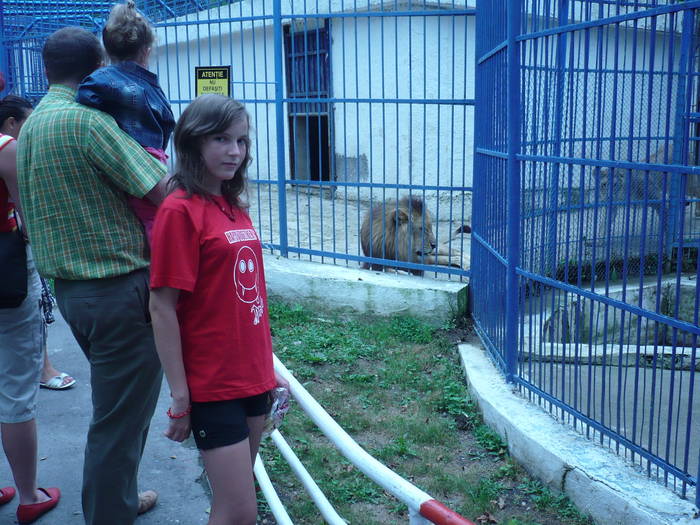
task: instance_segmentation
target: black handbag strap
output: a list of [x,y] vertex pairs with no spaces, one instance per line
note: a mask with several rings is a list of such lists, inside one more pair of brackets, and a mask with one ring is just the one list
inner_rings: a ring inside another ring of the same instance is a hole
[[23,226],[18,216],[16,207],[13,206],[13,215],[17,229],[18,235],[22,238],[26,245],[27,241],[28,243],[27,237],[24,232],[23,230]]

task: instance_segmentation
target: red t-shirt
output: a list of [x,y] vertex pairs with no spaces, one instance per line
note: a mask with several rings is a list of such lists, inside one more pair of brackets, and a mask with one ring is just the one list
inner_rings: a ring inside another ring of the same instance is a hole
[[153,230],[150,288],[169,287],[181,290],[177,306],[185,371],[192,401],[203,402],[236,399],[260,394],[275,387],[271,341],[261,244],[248,215],[237,207],[231,207],[219,196],[211,202],[197,195],[187,199],[183,190],[177,190],[166,198],[157,213]]
[[[14,206],[9,199],[9,193],[4,180],[0,179],[0,232],[5,232],[14,230],[17,226],[14,216]],[[15,140],[11,136],[0,134],[0,150],[1,150]]]

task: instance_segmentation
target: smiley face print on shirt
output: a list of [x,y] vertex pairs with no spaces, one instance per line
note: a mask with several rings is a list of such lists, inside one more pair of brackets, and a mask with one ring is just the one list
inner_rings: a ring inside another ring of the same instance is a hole
[[237,296],[243,303],[253,303],[260,298],[259,284],[258,261],[256,255],[252,249],[247,246],[242,246],[238,252],[234,273],[234,279]]
[[[250,246],[242,245],[236,253],[236,257],[233,276],[236,295],[241,302],[251,305],[250,310],[253,315],[253,324],[259,324],[264,308],[260,289],[261,283],[261,270],[258,256]],[[226,231],[225,236],[229,244],[235,244],[252,241],[259,241],[257,234],[253,229],[244,229]]]

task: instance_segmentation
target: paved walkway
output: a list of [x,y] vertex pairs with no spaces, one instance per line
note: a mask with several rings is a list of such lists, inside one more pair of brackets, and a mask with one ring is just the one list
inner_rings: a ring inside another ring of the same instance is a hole
[[[64,494],[58,507],[36,522],[38,525],[73,524],[79,525],[83,523],[80,495],[85,438],[91,413],[91,392],[87,362],[64,321],[57,314],[57,320],[49,329],[49,354],[56,367],[73,375],[78,381],[74,388],[64,391],[52,391],[41,389],[39,397],[39,483],[43,486],[58,486]],[[160,495],[158,504],[154,510],[137,519],[136,525],[205,524],[208,519],[209,500],[201,483],[197,481],[202,472],[197,453],[190,438],[184,445],[170,441],[163,436],[167,423],[165,412],[168,406],[169,391],[165,380],[140,469],[140,485],[142,489],[156,489]],[[12,502],[0,508],[0,524],[16,523],[15,513],[17,498]],[[13,484],[8,464],[4,457],[0,462],[0,486]]]

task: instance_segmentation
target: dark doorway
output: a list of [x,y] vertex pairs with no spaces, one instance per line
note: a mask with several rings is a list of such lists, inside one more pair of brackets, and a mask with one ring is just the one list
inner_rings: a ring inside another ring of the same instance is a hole
[[328,114],[325,115],[298,115],[289,117],[289,126],[291,138],[290,145],[290,152],[292,177],[296,180],[330,181],[330,152]]
[[313,21],[318,27],[313,27],[309,21],[285,26],[284,35],[286,66],[286,79],[288,98],[299,100],[288,103],[288,114],[290,159],[292,178],[299,181],[331,181],[332,131],[331,104],[325,100],[331,97],[330,79],[331,75],[329,25],[328,20]]

